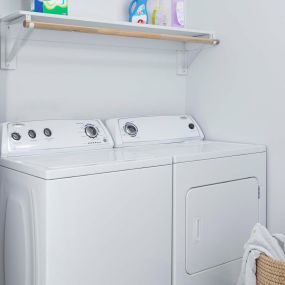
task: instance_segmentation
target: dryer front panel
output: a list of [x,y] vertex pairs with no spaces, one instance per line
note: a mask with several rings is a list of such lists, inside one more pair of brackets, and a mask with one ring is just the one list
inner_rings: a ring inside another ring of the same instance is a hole
[[186,197],[186,270],[188,274],[192,274],[241,258],[243,250],[243,246],[249,235],[253,226],[258,220],[258,181],[254,178],[250,178],[241,180],[193,188],[189,191]]
[[174,164],[173,223],[173,285],[211,285],[215,284],[224,285],[236,285],[238,280],[244,243],[248,240],[252,228],[257,221],[266,225],[266,153],[249,154]]

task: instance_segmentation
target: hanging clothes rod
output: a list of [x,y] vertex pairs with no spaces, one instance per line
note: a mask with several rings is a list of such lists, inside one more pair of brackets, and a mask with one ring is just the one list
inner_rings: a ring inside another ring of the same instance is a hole
[[92,27],[73,25],[43,22],[24,20],[23,24],[24,28],[33,29],[47,30],[60,31],[77,32],[95,34],[107,35],[127,37],[141,38],[150,39],[162,40],[184,42],[191,42],[201,44],[206,44],[214,46],[218,45],[220,42],[220,40],[200,37],[189,36],[179,35],[152,33],[142,32],[138,31],[122,30],[110,28]]

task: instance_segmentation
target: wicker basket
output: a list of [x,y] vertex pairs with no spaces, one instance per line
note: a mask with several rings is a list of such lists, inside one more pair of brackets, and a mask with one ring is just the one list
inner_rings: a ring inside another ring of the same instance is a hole
[[256,273],[257,281],[256,285],[285,285],[285,262],[276,261],[264,255],[262,255],[257,261],[257,265],[256,267],[257,271]]

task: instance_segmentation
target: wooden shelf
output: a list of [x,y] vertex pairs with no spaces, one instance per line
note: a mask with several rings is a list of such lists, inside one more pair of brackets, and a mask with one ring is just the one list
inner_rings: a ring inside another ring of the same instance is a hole
[[126,22],[108,22],[96,21],[89,19],[55,15],[38,13],[23,11],[19,11],[2,18],[1,21],[9,23],[24,18],[23,22],[24,28],[53,30],[62,31],[66,31],[108,35],[152,39],[185,42],[192,42],[205,44],[216,45],[220,42],[218,39],[214,39],[212,34],[204,32],[177,28],[149,25],[134,24]]
[[127,22],[109,22],[97,21],[93,19],[47,14],[24,11],[18,11],[7,16],[1,18],[2,39],[1,44],[2,49],[1,60],[1,67],[7,69],[14,69],[12,62],[16,55],[23,37],[20,39],[16,39],[8,53],[8,38],[5,32],[5,28],[17,24],[23,27],[23,34],[27,35],[32,31],[37,29],[42,30],[47,30],[84,33],[134,38],[139,38],[155,40],[180,42],[185,43],[185,51],[188,44],[196,44],[200,46],[215,46],[219,44],[220,40],[216,39],[212,33],[186,29],[151,25],[134,24]]

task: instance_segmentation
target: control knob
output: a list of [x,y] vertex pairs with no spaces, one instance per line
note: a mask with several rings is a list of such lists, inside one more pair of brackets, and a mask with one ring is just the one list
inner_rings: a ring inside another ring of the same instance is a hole
[[44,135],[47,137],[51,137],[52,136],[52,132],[49,128],[45,128],[44,131]]
[[130,136],[132,137],[136,137],[138,133],[138,129],[136,125],[132,123],[128,123],[130,122],[126,123],[124,127],[124,131]]
[[16,141],[19,141],[21,139],[21,135],[19,133],[15,132],[14,131],[11,135],[12,139]]
[[33,139],[37,138],[36,137],[36,132],[33,130],[29,130],[28,133],[29,137]]
[[98,136],[99,132],[97,128],[92,125],[89,125],[85,127],[85,131],[86,135],[90,138],[96,138]]

